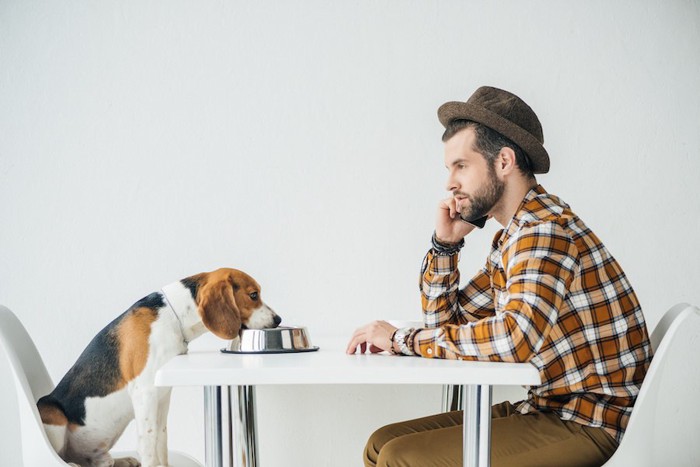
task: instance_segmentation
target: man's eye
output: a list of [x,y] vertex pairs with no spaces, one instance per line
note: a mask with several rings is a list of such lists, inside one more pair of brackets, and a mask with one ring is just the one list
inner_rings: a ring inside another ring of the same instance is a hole
[[249,295],[252,300],[257,300],[258,298],[258,292],[251,292],[253,293],[249,293],[251,294]]

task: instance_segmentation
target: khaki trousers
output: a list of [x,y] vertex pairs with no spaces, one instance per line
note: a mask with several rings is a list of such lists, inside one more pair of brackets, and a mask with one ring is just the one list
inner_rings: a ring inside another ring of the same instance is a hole
[[[491,467],[587,467],[600,466],[612,456],[618,445],[614,438],[601,428],[591,428],[572,421],[563,421],[554,413],[540,412],[524,415],[517,412],[513,404],[506,402],[492,406],[491,443]],[[364,464],[368,467],[424,467],[461,466],[463,457],[463,411],[455,411],[385,426],[372,434],[365,449]]]

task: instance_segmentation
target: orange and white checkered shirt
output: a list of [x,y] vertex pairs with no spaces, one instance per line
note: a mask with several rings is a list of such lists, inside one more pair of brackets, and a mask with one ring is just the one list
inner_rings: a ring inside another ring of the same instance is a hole
[[420,284],[425,327],[416,336],[422,357],[489,361],[530,362],[539,370],[543,384],[529,388],[528,398],[517,406],[519,412],[554,411],[562,418],[593,427],[601,427],[620,442],[652,356],[645,320],[636,296],[621,267],[598,238],[561,199],[548,193],[539,185],[529,191],[509,225],[495,236],[487,263],[463,289],[459,288],[458,252],[430,249],[423,263]]

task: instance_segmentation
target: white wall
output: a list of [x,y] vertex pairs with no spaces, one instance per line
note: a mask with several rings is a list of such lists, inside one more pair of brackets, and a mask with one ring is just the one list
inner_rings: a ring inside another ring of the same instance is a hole
[[[418,269],[433,230],[434,208],[446,192],[437,107],[447,100],[464,100],[481,84],[500,86],[519,94],[535,109],[543,125],[553,170],[538,179],[546,188],[568,201],[618,258],[633,283],[652,329],[665,309],[682,300],[700,304],[698,239],[700,204],[696,184],[700,171],[700,3],[688,1],[487,2],[291,1],[46,2],[2,0],[0,8],[0,302],[15,310],[35,340],[55,381],[60,378],[95,333],[138,298],[184,276],[226,265],[249,271],[263,286],[265,299],[290,323],[307,325],[313,335],[334,332],[349,336],[355,327],[377,318],[415,319],[419,317]],[[383,423],[438,411],[440,387],[260,387],[258,396],[261,458],[264,466],[357,466],[368,434]],[[175,390],[170,420],[170,444],[203,459],[201,390]],[[0,466],[19,465],[11,386],[1,378]],[[470,237],[460,265],[466,277],[483,264],[489,241],[498,226],[494,224]],[[135,448],[135,431],[128,430],[118,447]],[[498,391],[497,398],[521,396],[520,390]],[[222,343],[207,338],[197,345],[217,349]]]

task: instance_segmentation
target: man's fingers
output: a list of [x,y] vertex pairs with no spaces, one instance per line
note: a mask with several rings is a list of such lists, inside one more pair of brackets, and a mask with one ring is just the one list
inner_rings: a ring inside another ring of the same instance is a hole
[[452,220],[455,216],[456,210],[456,206],[454,198],[446,198],[440,202],[440,208],[446,210],[448,214],[448,215]]
[[365,353],[366,334],[365,327],[356,330],[346,350],[346,354],[354,354],[359,346],[361,353]]
[[350,354],[354,354],[360,342],[359,334],[360,330],[357,330],[353,335],[350,342],[349,343],[346,350],[346,353]]
[[360,353],[365,353],[368,349],[370,353],[378,353],[386,350],[379,346],[386,346],[387,341],[390,341],[390,335],[393,328],[390,324],[384,321],[375,321],[356,330],[351,339],[346,349],[346,354],[355,354],[359,347]]
[[453,220],[457,214],[456,200],[453,198],[452,197],[449,201],[450,216]]

